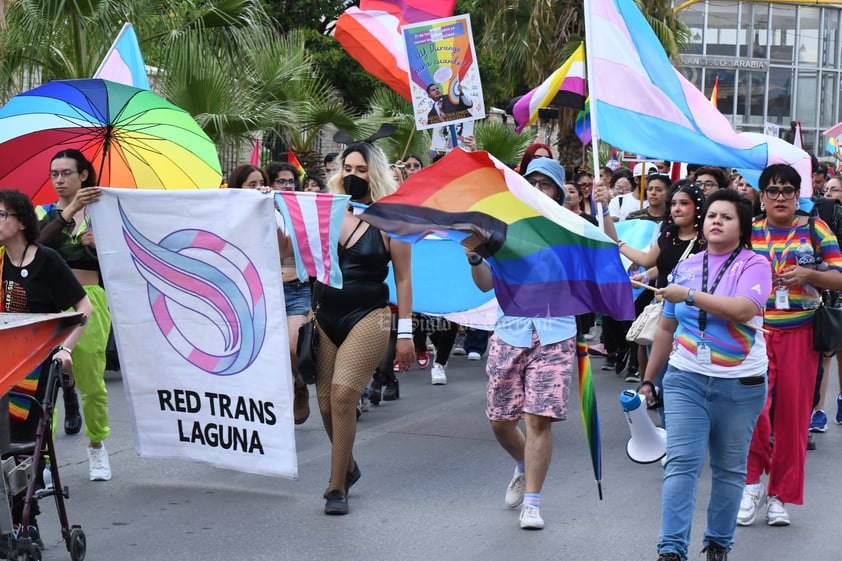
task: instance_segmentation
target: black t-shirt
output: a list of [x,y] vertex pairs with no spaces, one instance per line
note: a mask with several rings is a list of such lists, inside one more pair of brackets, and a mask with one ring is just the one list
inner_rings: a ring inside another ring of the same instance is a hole
[[657,242],[660,249],[659,255],[656,261],[656,265],[658,269],[658,276],[656,284],[656,288],[664,288],[669,284],[668,277],[676,266],[690,243],[695,244],[687,256],[700,252],[704,247],[698,236],[689,240],[681,240],[675,235],[667,237],[662,233]]
[[[33,261],[22,268],[11,262],[7,254],[3,264],[2,279],[5,297],[1,304],[3,312],[20,313],[56,313],[69,309],[79,302],[86,294],[84,290],[68,266],[56,251],[36,243],[37,249]],[[23,269],[26,273],[22,274]]]

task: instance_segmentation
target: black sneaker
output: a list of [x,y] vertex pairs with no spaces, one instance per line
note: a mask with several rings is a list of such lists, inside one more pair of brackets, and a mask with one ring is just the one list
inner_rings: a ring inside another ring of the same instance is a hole
[[616,359],[613,357],[607,357],[601,367],[601,370],[606,371],[610,371],[615,369],[616,365]]
[[635,368],[629,367],[625,374],[625,382],[636,383],[640,381],[640,376],[639,371]]
[[332,490],[327,495],[324,511],[326,515],[343,515],[348,514],[349,510],[347,497],[338,490]]
[[714,542],[710,542],[703,548],[702,553],[706,553],[706,561],[727,561],[727,549]]
[[656,561],[682,561],[680,555],[674,552],[668,552],[666,553],[661,553]]
[[619,375],[623,372],[626,367],[626,364],[629,357],[629,351],[627,350],[620,353],[618,353],[616,362],[614,370],[615,374]]

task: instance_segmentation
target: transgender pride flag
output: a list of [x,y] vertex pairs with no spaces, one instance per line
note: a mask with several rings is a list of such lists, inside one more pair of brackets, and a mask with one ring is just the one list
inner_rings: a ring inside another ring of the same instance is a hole
[[587,39],[588,81],[592,115],[593,136],[626,151],[676,161],[761,170],[769,163],[767,143],[754,141],[737,134],[727,119],[710,102],[706,96],[674,69],[655,33],[632,0],[584,0]]
[[287,191],[280,191],[275,194],[276,202],[287,226],[287,233],[292,239],[298,276],[302,282],[313,276],[324,284],[337,288],[342,288],[342,275],[339,267],[338,254],[339,234],[350,196],[333,194]]
[[150,89],[144,61],[132,23],[126,22],[92,78],[100,78],[147,90]]
[[634,319],[632,289],[615,243],[600,230],[531,186],[524,178],[485,152],[467,152],[457,147],[436,163],[409,178],[396,192],[373,203],[360,217],[389,234],[406,241],[416,241],[431,233],[441,233],[475,250],[488,259],[493,273],[495,296],[506,315],[537,318],[566,316],[590,312],[607,314],[619,320]]

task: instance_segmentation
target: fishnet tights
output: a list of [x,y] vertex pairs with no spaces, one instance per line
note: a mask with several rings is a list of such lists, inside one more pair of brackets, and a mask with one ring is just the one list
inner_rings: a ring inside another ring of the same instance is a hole
[[345,474],[353,469],[354,461],[352,453],[356,432],[356,405],[384,352],[389,338],[391,314],[388,306],[368,314],[354,326],[340,347],[336,347],[319,327],[319,345],[317,359],[316,394],[325,430],[332,444],[330,488],[344,491]]

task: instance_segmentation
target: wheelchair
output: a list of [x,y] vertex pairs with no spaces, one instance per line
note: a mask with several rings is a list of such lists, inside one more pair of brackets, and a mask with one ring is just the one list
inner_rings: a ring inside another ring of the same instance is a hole
[[[86,554],[86,536],[80,525],[69,525],[65,500],[70,498],[68,488],[62,486],[55,451],[52,429],[52,422],[55,404],[62,382],[68,382],[67,375],[63,373],[60,361],[49,358],[41,366],[35,396],[12,390],[7,394],[9,398],[26,401],[30,405],[28,418],[22,424],[12,423],[12,438],[8,451],[4,451],[0,465],[3,476],[0,480],[8,499],[8,510],[0,505],[0,528],[10,526],[14,515],[13,532],[0,535],[0,550],[6,549],[6,558],[15,561],[41,561],[41,542],[37,527],[32,524],[37,513],[39,500],[54,496],[62,537],[72,561],[83,561]],[[42,474],[48,464],[53,486],[45,488]],[[34,433],[34,441],[26,437]],[[5,525],[1,523],[4,519],[8,521]]]

